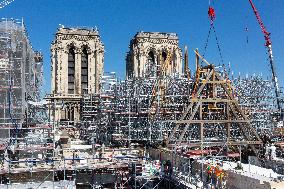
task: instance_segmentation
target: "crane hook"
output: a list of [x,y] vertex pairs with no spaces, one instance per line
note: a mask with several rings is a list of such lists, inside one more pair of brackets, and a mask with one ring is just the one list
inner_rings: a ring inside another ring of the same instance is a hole
[[209,6],[208,13],[209,18],[211,22],[212,25],[216,17],[215,11],[213,7]]

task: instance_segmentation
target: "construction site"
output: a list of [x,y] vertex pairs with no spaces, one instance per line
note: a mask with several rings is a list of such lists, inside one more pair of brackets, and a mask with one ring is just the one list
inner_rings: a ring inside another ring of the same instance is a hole
[[[105,47],[97,28],[73,27],[58,26],[50,48],[51,59],[44,58],[41,52],[34,50],[29,39],[23,19],[11,19],[1,18],[0,24],[0,188],[15,189],[75,189],[92,188],[105,189],[109,188],[122,189],[245,189],[284,189],[284,155],[283,94],[276,74],[282,74],[275,68],[272,50],[272,40],[252,0],[248,0],[264,38],[265,46],[271,77],[267,78],[258,73],[245,76],[233,75],[230,66],[215,63],[206,58],[208,42],[211,37],[214,41],[222,64],[222,53],[214,23],[215,19],[215,8],[210,5],[208,11],[210,26],[204,49],[180,48],[177,33],[149,32],[137,32],[130,41],[125,60],[126,76],[123,80],[114,72],[104,72],[104,59]],[[43,96],[43,63],[51,61],[51,93]],[[0,3],[1,9],[14,1],[6,0]],[[189,56],[194,64],[195,69],[189,69]]]

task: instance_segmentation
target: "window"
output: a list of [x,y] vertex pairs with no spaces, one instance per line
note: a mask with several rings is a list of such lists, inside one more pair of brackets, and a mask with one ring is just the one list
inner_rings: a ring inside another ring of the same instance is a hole
[[160,76],[160,72],[163,70],[161,70],[164,65],[165,61],[167,57],[167,53],[163,51],[162,54],[161,60],[160,60],[159,64],[160,64],[157,71],[157,77]]
[[148,54],[148,62],[151,63],[149,62],[154,63],[154,61],[155,63],[154,54],[151,50]]
[[82,94],[87,94],[88,92],[88,54],[86,48],[84,48],[82,53],[81,62],[81,84]]
[[75,56],[74,47],[72,47],[69,49],[68,58],[68,94],[74,94],[75,78]]
[[164,63],[167,57],[167,56],[166,52],[162,52],[162,59],[163,63]]
[[68,121],[72,121],[70,122],[74,121],[74,107],[70,106],[67,108],[67,117]]
[[175,52],[173,55],[173,67],[172,68],[174,69],[171,71],[175,73],[177,71],[176,66],[177,68],[177,56]]
[[148,54],[148,62],[146,66],[147,66],[146,69],[146,74],[148,74],[148,76],[153,77],[156,75],[156,70],[155,59],[154,54],[151,50]]

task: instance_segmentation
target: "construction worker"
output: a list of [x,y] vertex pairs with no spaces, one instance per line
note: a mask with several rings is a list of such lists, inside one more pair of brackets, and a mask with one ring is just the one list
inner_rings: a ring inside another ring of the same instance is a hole
[[215,172],[217,179],[217,188],[222,188],[222,182],[223,178],[225,175],[225,174],[222,168],[220,163],[217,163],[217,166],[215,168]]
[[208,164],[206,169],[207,171],[207,182],[209,183],[210,182],[212,178],[212,174],[214,167],[214,166],[209,163]]

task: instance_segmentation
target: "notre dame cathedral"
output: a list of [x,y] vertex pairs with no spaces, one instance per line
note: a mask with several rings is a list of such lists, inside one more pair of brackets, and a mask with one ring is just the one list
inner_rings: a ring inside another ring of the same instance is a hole
[[165,61],[168,55],[172,56],[170,63],[170,66],[166,69],[166,74],[169,75],[182,72],[182,52],[179,46],[178,41],[178,36],[174,33],[145,32],[138,32],[130,42],[129,48],[130,48],[126,58],[126,68],[127,78],[148,77],[153,77],[157,76],[159,68]]
[[[55,121],[60,121],[65,120],[69,122],[75,123],[80,120],[80,100],[86,95],[99,93],[100,89],[100,81],[103,73],[104,57],[104,46],[100,38],[99,32],[94,29],[88,29],[70,28],[60,27],[56,33],[55,38],[51,46],[52,82],[52,93],[49,98],[53,102],[57,104],[52,112]],[[130,42],[130,48],[126,58],[126,78],[136,78],[157,77],[159,72],[159,67],[163,65],[169,55],[172,57],[169,65],[165,71],[166,75],[178,74],[182,74],[182,51],[178,43],[178,38],[177,34],[173,33],[145,32],[138,32]]]
[[61,103],[61,105],[56,106],[55,110],[52,109],[55,121],[64,120],[75,122],[79,121],[80,117],[80,101],[82,96],[99,92],[100,79],[103,73],[104,57],[104,46],[100,38],[99,32],[94,29],[88,29],[68,28],[60,27],[56,33],[55,39],[52,43],[51,48],[52,81],[52,93],[50,99],[54,102]]

